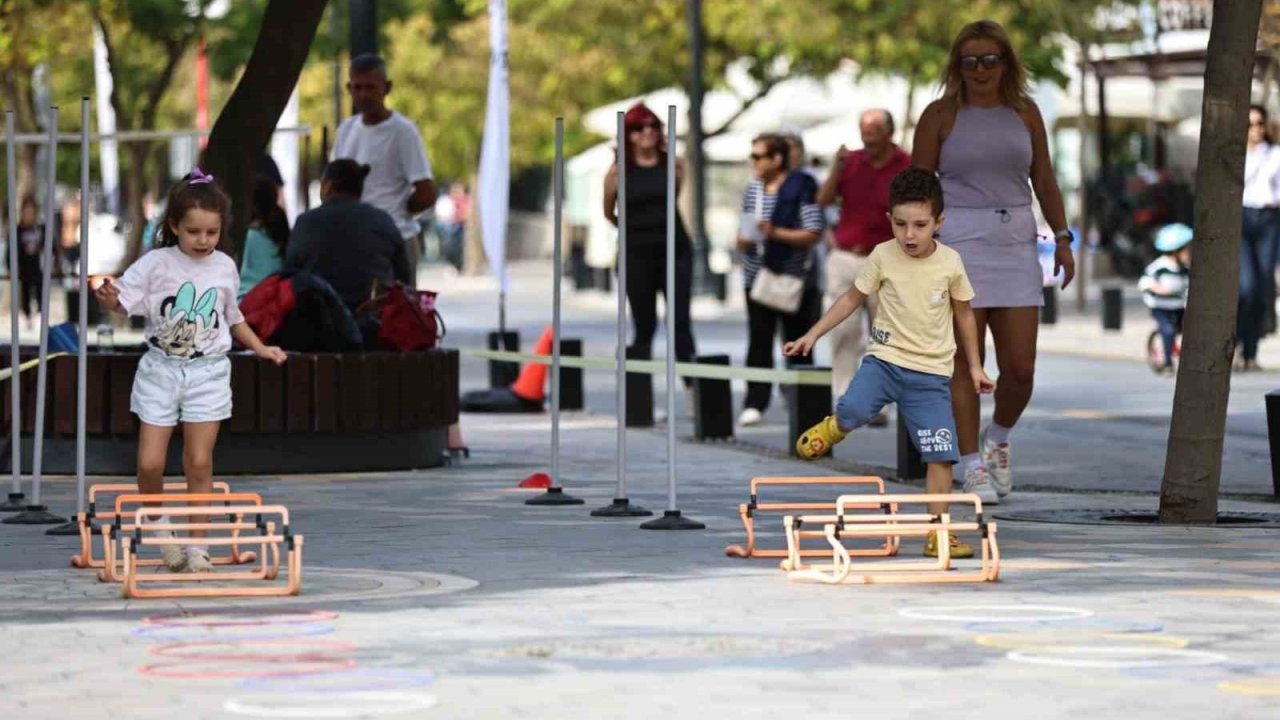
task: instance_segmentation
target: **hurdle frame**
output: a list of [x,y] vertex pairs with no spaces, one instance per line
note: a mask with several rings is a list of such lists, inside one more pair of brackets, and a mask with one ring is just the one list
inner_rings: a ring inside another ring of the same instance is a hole
[[[750,498],[748,503],[739,504],[738,511],[746,533],[746,545],[728,545],[724,550],[726,556],[740,558],[788,558],[791,554],[790,548],[757,548],[756,543],[755,515],[760,512],[780,512],[802,510],[816,511],[825,510],[836,511],[837,502],[759,503],[760,488],[768,486],[794,487],[798,486],[875,485],[876,495],[885,496],[885,484],[882,478],[875,476],[848,476],[828,477],[818,476],[813,477],[756,477],[750,481]],[[884,544],[878,548],[849,550],[851,554],[861,556],[895,556],[899,548],[898,538],[886,535]],[[877,503],[860,506],[849,505],[850,508],[870,510],[882,508],[887,515],[897,513],[897,503],[885,505]],[[830,550],[815,548],[800,548],[800,557],[821,557],[829,554]],[[818,531],[800,530],[800,537],[825,538],[825,533]]]
[[[166,507],[160,512],[154,506],[148,507],[146,503],[169,505],[174,503],[205,502],[241,503],[240,507],[262,507],[262,498],[258,493],[158,494],[142,494],[136,493],[117,496],[115,504],[114,518],[111,523],[102,523],[100,532],[103,548],[103,562],[97,575],[100,582],[122,582],[125,576],[123,549],[117,550],[117,540],[123,540],[131,532],[135,532],[137,523],[127,524],[123,521],[127,514],[124,505],[134,503],[140,504],[138,510],[169,515],[182,508]],[[215,565],[241,565],[260,560],[262,564],[257,571],[267,577],[278,571],[278,551],[270,553],[277,560],[268,567],[268,545],[258,537],[246,538],[244,544],[261,544],[261,555],[248,551],[240,552],[239,547],[242,540],[238,535],[240,527],[232,528],[234,543],[219,543],[232,546],[232,555],[210,558]],[[182,514],[236,515],[233,525],[243,523],[243,514],[234,512],[228,504],[221,506],[203,505],[195,507],[199,512]],[[160,558],[134,558],[134,564],[141,567],[158,567],[164,565]],[[186,545],[191,543],[190,538],[181,538]],[[263,529],[260,525],[254,524],[250,528]],[[169,529],[179,529],[177,525]]]
[[[289,510],[282,505],[238,505],[224,508],[220,514],[257,515],[257,522],[247,526],[265,528],[266,534],[253,539],[270,547],[275,559],[274,566],[278,573],[280,544],[286,547],[287,582],[283,585],[251,585],[224,587],[199,587],[202,582],[225,582],[243,580],[259,582],[277,579],[276,571],[262,577],[256,572],[162,573],[140,574],[136,556],[139,547],[184,544],[191,542],[185,538],[146,537],[143,533],[187,529],[231,529],[226,524],[210,523],[181,523],[158,526],[145,520],[146,507],[136,509],[133,535],[122,535],[121,543],[124,572],[122,595],[127,598],[239,597],[265,597],[295,595],[300,594],[302,577],[301,555],[304,537],[291,531]],[[167,508],[166,513],[171,516],[182,517],[209,514],[208,507]],[[211,546],[234,545],[240,541],[238,537],[203,538],[200,543]],[[152,583],[179,583],[178,587],[150,589],[143,586]],[[263,522],[262,515],[277,515],[280,519],[279,533],[275,522]]]
[[[898,494],[882,496],[846,495],[837,498],[835,515],[805,516],[785,516],[783,522],[787,537],[789,554],[782,564],[789,580],[836,584],[932,583],[995,582],[999,576],[1000,555],[996,538],[996,524],[984,519],[981,499],[975,494]],[[883,563],[854,566],[853,555],[844,546],[842,540],[848,537],[868,538],[889,535],[899,537],[926,537],[933,531],[939,532],[937,561],[901,563]],[[845,510],[872,503],[922,504],[937,503],[973,505],[976,517],[973,522],[954,522],[949,511],[938,515],[930,513],[899,513],[882,518],[869,515],[848,514]],[[949,539],[952,532],[978,532],[981,536],[980,568],[970,571],[952,571]],[[822,526],[822,533],[832,548],[830,563],[805,565],[799,550],[802,529],[805,524]]]

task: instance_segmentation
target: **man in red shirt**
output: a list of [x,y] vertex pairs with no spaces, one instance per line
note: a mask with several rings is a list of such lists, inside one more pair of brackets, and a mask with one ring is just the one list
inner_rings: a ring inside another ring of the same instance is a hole
[[[825,207],[840,200],[840,217],[834,232],[834,245],[826,260],[826,303],[828,307],[848,291],[861,272],[867,257],[875,246],[893,238],[888,218],[890,181],[900,172],[911,165],[910,156],[893,142],[894,122],[888,110],[876,109],[864,112],[859,120],[863,149],[851,152],[844,145],[837,151],[832,170],[818,192],[817,202]],[[865,317],[857,316],[835,328],[830,334],[832,341],[832,393],[834,398],[843,395],[865,353],[867,332],[876,310],[875,299],[869,297],[865,305]],[[883,426],[885,418],[883,414],[870,424]]]

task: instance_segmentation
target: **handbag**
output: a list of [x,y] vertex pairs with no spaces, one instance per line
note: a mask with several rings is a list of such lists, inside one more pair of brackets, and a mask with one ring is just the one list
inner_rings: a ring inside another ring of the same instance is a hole
[[[749,291],[750,300],[785,314],[793,314],[798,311],[803,298],[805,286],[805,278],[776,272],[762,263]],[[757,197],[756,214],[757,221],[762,212],[763,187]]]
[[793,314],[799,310],[805,287],[805,278],[776,272],[762,266],[759,270],[752,285],[749,296],[752,301],[786,314]]
[[377,339],[382,348],[410,352],[434,348],[446,332],[442,318],[434,306],[437,293],[430,291],[413,291],[398,281],[375,289],[375,296],[360,307],[356,312],[371,311],[378,320]]

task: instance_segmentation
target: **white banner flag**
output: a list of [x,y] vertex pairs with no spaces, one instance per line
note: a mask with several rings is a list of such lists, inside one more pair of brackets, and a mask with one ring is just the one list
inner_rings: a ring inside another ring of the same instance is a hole
[[483,242],[491,270],[499,282],[501,292],[505,294],[508,289],[508,277],[505,265],[509,196],[510,158],[508,68],[505,0],[489,0],[491,59],[486,115],[479,175],[478,201]]
[[[99,134],[108,135],[116,133],[116,117],[110,102],[113,80],[107,58],[105,41],[100,27],[94,23],[94,46],[93,53],[96,102],[97,130]],[[113,140],[102,140],[99,147],[100,170],[108,213],[115,214],[120,212],[118,192],[119,184],[119,170],[117,142]]]

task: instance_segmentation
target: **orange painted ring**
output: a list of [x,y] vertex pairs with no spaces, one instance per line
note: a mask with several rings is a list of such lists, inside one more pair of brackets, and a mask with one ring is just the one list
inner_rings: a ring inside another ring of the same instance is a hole
[[[182,661],[138,666],[135,671],[145,676],[175,679],[237,679],[307,675],[349,669],[356,665],[356,660],[349,658],[314,658],[292,664],[296,667],[281,668],[279,663],[267,662],[226,662]],[[198,666],[213,666],[208,669],[197,669]],[[260,667],[250,668],[254,663]],[[231,669],[220,669],[229,665]]]
[[[353,643],[327,640],[214,641],[177,642],[154,645],[150,651],[152,655],[183,660],[187,662],[277,662],[288,663],[332,660],[341,655],[356,652],[359,648]],[[181,652],[186,649],[213,648],[229,648],[270,647],[299,648],[297,652],[277,654],[243,652]]]

